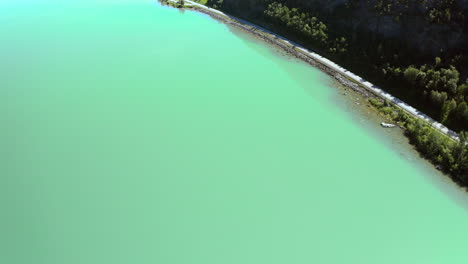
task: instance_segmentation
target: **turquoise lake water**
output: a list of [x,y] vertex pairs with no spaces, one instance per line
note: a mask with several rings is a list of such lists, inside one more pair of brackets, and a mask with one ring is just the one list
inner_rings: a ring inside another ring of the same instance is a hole
[[273,264],[277,263],[370,264],[468,264],[468,196],[415,153],[398,131],[379,128],[379,119],[361,108],[323,73],[237,30],[199,13],[168,8],[153,1],[138,0],[62,1],[2,0],[0,4],[0,159],[0,264],[98,264],[139,263],[182,264]]

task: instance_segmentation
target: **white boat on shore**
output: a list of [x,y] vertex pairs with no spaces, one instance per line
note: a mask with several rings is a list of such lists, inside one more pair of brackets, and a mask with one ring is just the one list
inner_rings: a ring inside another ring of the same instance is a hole
[[395,126],[397,125],[393,124],[383,122],[382,121],[381,126],[387,128],[392,128],[397,127]]

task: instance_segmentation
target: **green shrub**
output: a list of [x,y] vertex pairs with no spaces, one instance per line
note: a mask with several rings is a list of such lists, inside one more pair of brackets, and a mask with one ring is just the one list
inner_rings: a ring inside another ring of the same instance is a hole
[[376,107],[379,108],[383,107],[384,103],[377,99],[373,98],[370,98],[368,99],[371,104]]

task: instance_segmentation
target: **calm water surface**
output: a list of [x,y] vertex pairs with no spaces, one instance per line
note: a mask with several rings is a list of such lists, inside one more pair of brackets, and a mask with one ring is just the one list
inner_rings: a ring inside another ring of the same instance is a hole
[[363,114],[349,98],[343,97],[326,75],[204,15],[163,7],[150,0],[42,1],[0,0],[0,202],[0,264],[114,264],[123,263],[212,264],[337,263],[375,264],[385,263],[468,264],[468,200],[465,194],[416,155],[398,133],[378,128],[378,120]]

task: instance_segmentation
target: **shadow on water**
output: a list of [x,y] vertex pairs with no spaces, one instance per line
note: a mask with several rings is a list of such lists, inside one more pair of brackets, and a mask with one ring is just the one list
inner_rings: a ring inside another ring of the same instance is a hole
[[440,172],[436,174],[431,174],[427,173],[425,175],[429,181],[433,184],[443,193],[448,196],[454,201],[468,212],[468,192],[465,190],[457,186],[449,177],[445,175]]
[[[359,96],[344,96],[343,93],[349,93],[346,88],[336,83],[329,86],[334,87],[339,91],[332,95],[332,99],[337,106],[351,119],[361,128],[368,132],[368,134],[380,142],[388,149],[400,157],[403,161],[411,166],[417,166],[423,179],[431,184],[435,188],[468,212],[468,192],[460,187],[447,175],[436,169],[432,163],[422,157],[416,149],[410,144],[408,139],[404,134],[403,130],[399,129],[382,129],[379,124],[386,119],[372,109],[367,107],[367,102]],[[352,99],[351,97],[358,97],[359,100]]]

